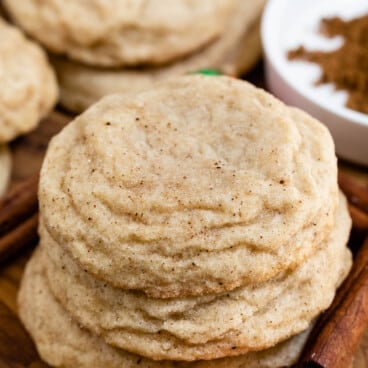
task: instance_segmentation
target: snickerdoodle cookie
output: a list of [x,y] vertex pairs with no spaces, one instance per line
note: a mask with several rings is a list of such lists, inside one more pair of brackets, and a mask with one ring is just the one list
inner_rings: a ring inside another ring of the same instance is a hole
[[316,316],[330,305],[337,287],[346,276],[351,266],[351,254],[346,246],[351,226],[345,198],[342,194],[334,228],[327,241],[308,259],[294,270],[269,281],[239,288],[227,293],[188,298],[170,299],[152,299],[141,293],[116,289],[94,278],[80,268],[45,232],[41,231],[41,245],[44,255],[43,261],[52,292],[68,312],[83,326],[105,339],[108,343],[123,349],[148,357],[156,359],[188,360],[211,359],[242,354],[269,348],[291,336],[305,330]]
[[34,340],[41,357],[52,366],[66,368],[106,368],[134,368],[138,366],[142,368],[265,368],[275,368],[289,366],[296,362],[308,335],[307,331],[270,349],[264,351],[210,361],[185,362],[155,361],[109,346],[101,339],[91,334],[86,330],[81,328],[65,311],[56,301],[49,290],[42,265],[37,250],[26,268],[18,298],[19,310],[20,317],[28,331]]
[[96,66],[115,66],[145,64],[160,64],[168,62],[193,52],[220,35],[223,31],[233,10],[236,0],[111,0],[76,0],[72,1],[56,0],[43,1],[33,0],[4,0],[4,4],[16,22],[51,51],[56,53],[65,54],[77,61]]
[[7,24],[0,18],[0,83],[1,87],[0,94],[0,143],[8,142],[18,136],[31,130],[38,124],[39,120],[47,114],[52,108],[56,102],[58,93],[57,85],[55,75],[48,62],[45,54],[39,46],[25,38],[19,30]]
[[155,67],[110,69],[93,67],[71,61],[64,58],[54,57],[52,61],[58,76],[61,92],[61,104],[71,111],[81,112],[105,95],[118,92],[130,93],[147,89],[166,79],[198,70],[202,68],[213,68],[221,70],[226,74],[239,75],[247,71],[254,65],[261,55],[261,45],[259,31],[259,21],[266,0],[236,0],[236,5],[232,15],[229,19],[226,28],[219,38],[204,48],[170,64]]
[[163,298],[220,293],[245,285],[264,282],[298,266],[321,246],[332,230],[338,199],[336,158],[332,138],[324,125],[299,110],[288,107],[265,92],[243,81],[227,77],[210,77],[195,75],[179,78],[160,87],[134,96],[116,95],[106,97],[77,118],[51,141],[41,172],[39,196],[44,225],[51,237],[68,252],[79,265],[98,278],[121,288],[141,290],[151,296]]

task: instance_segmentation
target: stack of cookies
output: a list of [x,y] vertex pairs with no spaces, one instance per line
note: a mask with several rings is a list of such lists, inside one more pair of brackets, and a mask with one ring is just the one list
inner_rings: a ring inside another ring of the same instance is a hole
[[259,34],[260,17],[266,0],[108,0],[75,1],[53,0],[46,1],[32,0],[4,0],[4,5],[14,21],[55,55],[53,62],[57,72],[61,89],[61,103],[71,111],[80,112],[105,95],[118,92],[133,92],[150,88],[158,81],[204,68],[215,68],[232,75],[238,75],[248,70],[258,59],[261,53],[261,44]]
[[38,45],[25,38],[23,34],[0,18],[0,91],[0,195],[5,192],[10,177],[11,165],[10,153],[7,148],[7,144],[20,135],[29,132],[37,126],[41,118],[48,114],[55,104],[57,99],[58,93],[56,78],[44,52]]
[[114,95],[106,97],[78,117],[51,141],[42,169],[39,189],[40,209],[40,246],[27,266],[19,294],[19,310],[21,319],[32,336],[43,359],[55,367],[181,367],[185,368],[224,367],[285,367],[296,362],[315,318],[331,304],[336,289],[351,268],[351,254],[346,246],[351,224],[344,196],[338,192],[336,159],[331,136],[323,125],[299,110],[288,107],[265,92],[245,82],[227,77],[192,75],[171,80],[153,89],[134,95]]

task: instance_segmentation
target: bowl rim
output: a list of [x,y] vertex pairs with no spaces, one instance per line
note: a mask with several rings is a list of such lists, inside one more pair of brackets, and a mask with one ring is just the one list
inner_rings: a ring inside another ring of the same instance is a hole
[[261,35],[264,53],[269,64],[270,62],[283,81],[293,89],[297,90],[299,94],[310,103],[314,104],[325,110],[329,113],[340,117],[350,122],[364,127],[368,127],[368,115],[357,111],[352,110],[343,106],[338,106],[337,108],[333,108],[324,100],[316,98],[311,92],[300,87],[301,86],[293,81],[293,79],[288,74],[282,59],[282,49],[277,47],[277,42],[275,42],[275,32],[272,32],[273,29],[278,28],[279,17],[275,16],[279,12],[282,7],[287,5],[287,2],[292,0],[268,0],[262,17],[261,26]]

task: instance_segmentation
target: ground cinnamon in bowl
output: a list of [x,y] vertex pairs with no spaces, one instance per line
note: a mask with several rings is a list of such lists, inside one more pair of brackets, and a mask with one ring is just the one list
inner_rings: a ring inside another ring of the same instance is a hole
[[320,25],[320,33],[328,37],[342,36],[345,40],[344,44],[339,48],[331,52],[319,51],[311,51],[306,49],[302,46],[288,52],[288,56],[289,60],[305,60],[319,64],[322,70],[322,74],[316,84],[333,83],[338,90],[345,90],[348,94],[348,99],[345,106],[363,113],[368,114],[368,14],[348,21],[346,21],[338,17],[322,19]]

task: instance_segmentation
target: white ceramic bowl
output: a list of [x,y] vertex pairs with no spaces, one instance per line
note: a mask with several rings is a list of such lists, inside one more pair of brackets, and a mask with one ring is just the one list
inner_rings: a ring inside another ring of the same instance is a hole
[[368,165],[368,115],[346,108],[344,104],[347,96],[345,92],[336,91],[332,85],[315,86],[314,82],[318,79],[321,72],[317,65],[301,61],[288,61],[287,56],[287,51],[301,45],[311,49],[326,50],[331,50],[340,46],[343,40],[339,39],[327,40],[318,34],[318,24],[322,17],[338,16],[348,19],[368,13],[368,0],[269,0],[264,13],[262,23],[262,36],[265,58],[266,78],[268,87],[272,93],[290,105],[296,106],[308,112],[326,125],[329,129],[334,139],[337,153],[340,157],[359,164]]

